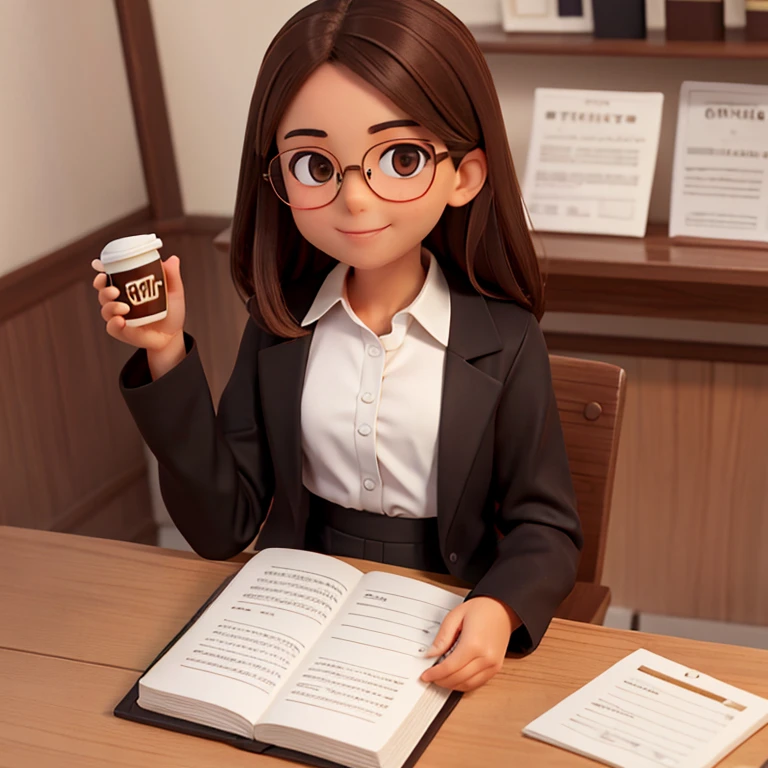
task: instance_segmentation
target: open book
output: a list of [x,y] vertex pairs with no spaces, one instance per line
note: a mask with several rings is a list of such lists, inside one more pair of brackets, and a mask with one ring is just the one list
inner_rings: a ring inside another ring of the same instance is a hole
[[401,768],[445,705],[451,692],[418,679],[436,660],[424,657],[445,615],[463,599],[449,591],[412,579],[383,572],[363,573],[338,559],[310,552],[279,548],[263,550],[249,561],[202,614],[138,682],[138,707],[149,711],[355,768]]
[[640,649],[626,657],[524,728],[524,734],[620,768],[710,768],[768,722],[768,701],[645,650]]

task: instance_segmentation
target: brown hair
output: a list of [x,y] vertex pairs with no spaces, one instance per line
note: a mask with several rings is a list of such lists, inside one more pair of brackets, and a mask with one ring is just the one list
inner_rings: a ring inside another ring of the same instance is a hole
[[244,298],[254,294],[260,320],[275,335],[290,338],[306,333],[286,309],[282,284],[330,265],[329,257],[305,240],[296,227],[289,207],[280,202],[263,177],[270,159],[277,153],[276,128],[289,103],[312,72],[325,62],[338,62],[357,74],[445,143],[455,160],[478,146],[488,155],[488,178],[478,195],[463,208],[448,207],[424,244],[440,258],[452,260],[467,276],[476,290],[485,295],[513,300],[539,317],[543,314],[543,283],[528,228],[495,88],[482,53],[466,26],[435,0],[316,0],[293,16],[278,33],[267,50],[255,86],[247,123],[232,230],[231,267],[235,285]]

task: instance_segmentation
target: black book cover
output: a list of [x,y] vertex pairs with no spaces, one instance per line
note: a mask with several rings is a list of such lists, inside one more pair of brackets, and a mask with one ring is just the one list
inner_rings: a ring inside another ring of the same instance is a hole
[[[148,711],[138,706],[139,686],[137,681],[131,689],[114,709],[114,715],[121,718],[178,732],[219,741],[244,750],[281,758],[322,768],[345,768],[339,764],[300,752],[279,747],[180,719]],[[462,693],[454,690],[449,697],[440,712],[432,722],[404,764],[402,768],[413,768],[417,761],[461,697]],[[227,578],[205,602],[194,615],[152,662],[145,672],[152,668],[166,653],[192,626],[232,579],[234,575]]]
[[594,34],[595,38],[642,39],[646,37],[646,11],[645,0],[593,0]]

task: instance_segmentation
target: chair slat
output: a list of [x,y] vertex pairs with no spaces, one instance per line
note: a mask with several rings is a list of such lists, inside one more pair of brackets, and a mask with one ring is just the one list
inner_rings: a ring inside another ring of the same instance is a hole
[[[550,359],[555,395],[557,400],[585,541],[577,579],[583,582],[599,583],[601,578],[617,455],[626,384],[625,370],[608,363],[551,355]],[[585,415],[586,405],[597,402],[602,410],[597,419],[590,421]]]

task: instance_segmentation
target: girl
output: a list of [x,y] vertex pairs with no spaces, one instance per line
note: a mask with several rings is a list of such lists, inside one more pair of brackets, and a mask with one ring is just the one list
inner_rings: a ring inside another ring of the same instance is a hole
[[231,270],[250,312],[233,373],[215,413],[193,338],[183,333],[184,297],[177,256],[165,261],[170,310],[165,320],[147,327],[125,327],[126,308],[101,274],[94,280],[109,334],[140,349],[121,372],[122,393],[146,441],[159,460],[162,494],[172,517],[191,546],[205,558],[229,558],[259,535],[258,547],[289,546],[452,574],[475,585],[468,599],[446,617],[430,652],[440,656],[462,635],[452,654],[425,673],[423,679],[466,692],[484,683],[500,668],[506,651],[528,652],[538,644],[555,610],[574,585],[581,535],[545,345],[537,321],[543,311],[542,282],[528,231],[494,86],[481,53],[467,27],[434,0],[317,0],[291,18],[269,46],[258,76],[247,125],[232,232]]

